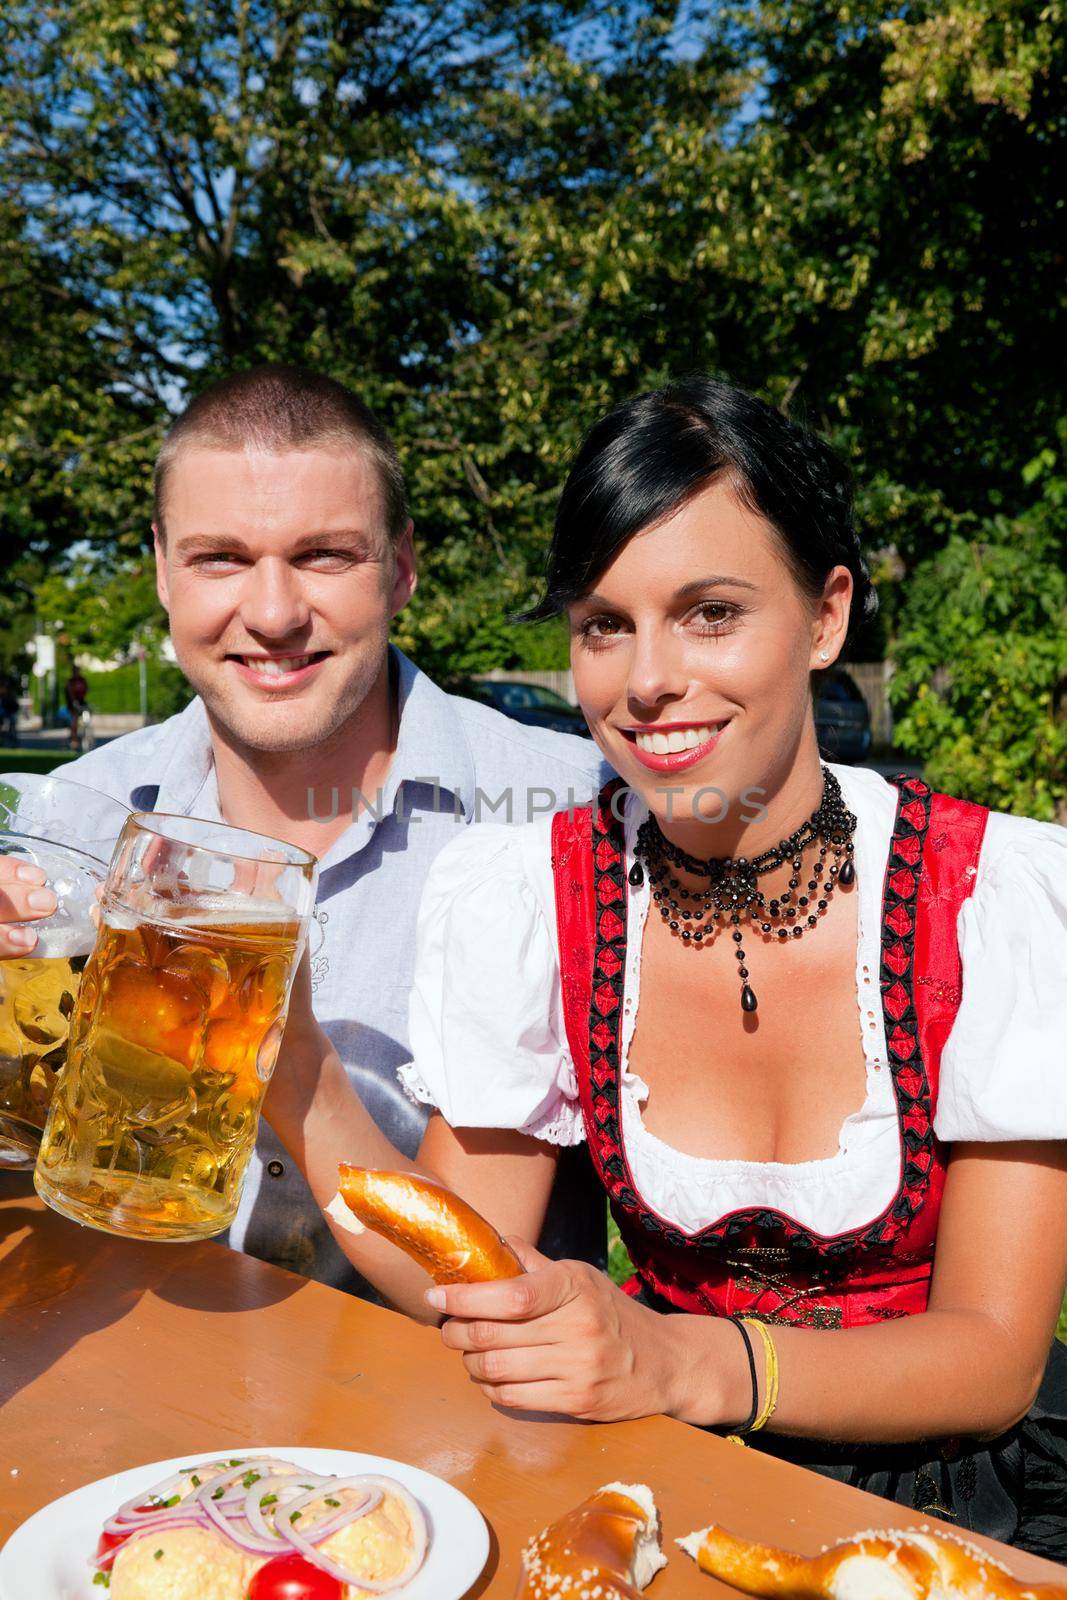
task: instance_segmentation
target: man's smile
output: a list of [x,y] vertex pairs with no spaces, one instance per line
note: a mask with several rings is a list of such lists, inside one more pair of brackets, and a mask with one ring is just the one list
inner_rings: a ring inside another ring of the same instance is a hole
[[243,680],[258,688],[273,691],[301,686],[312,678],[331,653],[327,651],[270,655],[264,653],[228,654],[226,659],[234,664]]

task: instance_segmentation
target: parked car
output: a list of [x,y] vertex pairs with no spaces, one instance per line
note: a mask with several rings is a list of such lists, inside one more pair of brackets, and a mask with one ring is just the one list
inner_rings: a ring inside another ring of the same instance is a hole
[[511,680],[467,680],[454,686],[454,692],[489,705],[523,724],[589,737],[589,730],[581,712],[553,690],[539,685]]
[[843,668],[834,667],[818,675],[815,687],[815,723],[820,752],[825,759],[850,763],[862,760],[870,751],[872,740],[869,708],[859,688]]

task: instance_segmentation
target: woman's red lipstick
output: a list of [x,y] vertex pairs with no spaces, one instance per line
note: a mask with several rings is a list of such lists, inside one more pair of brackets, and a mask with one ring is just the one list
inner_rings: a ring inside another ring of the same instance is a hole
[[[705,759],[716,746],[728,725],[728,721],[717,724],[702,723],[667,723],[645,728],[622,730],[632,748],[636,759],[650,770],[662,773],[675,773],[692,766]],[[641,748],[638,739],[648,739],[657,734],[665,736],[673,732],[687,733],[691,730],[700,730],[712,727],[711,736],[695,746],[676,751],[656,752]]]

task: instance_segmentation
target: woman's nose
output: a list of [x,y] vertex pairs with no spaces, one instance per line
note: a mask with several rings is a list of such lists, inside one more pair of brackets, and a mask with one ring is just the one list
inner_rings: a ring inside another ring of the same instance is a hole
[[681,652],[670,637],[657,629],[638,629],[635,633],[627,685],[628,698],[632,703],[648,708],[653,708],[665,702],[684,697],[688,682],[685,672]]
[[287,562],[270,559],[257,561],[249,572],[242,598],[241,615],[245,627],[252,633],[283,639],[306,626],[310,613],[299,575]]

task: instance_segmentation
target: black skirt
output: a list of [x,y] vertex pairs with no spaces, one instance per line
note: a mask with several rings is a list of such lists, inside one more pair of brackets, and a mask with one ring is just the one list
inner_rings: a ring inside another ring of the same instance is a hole
[[960,1530],[985,1534],[1032,1553],[1063,1562],[1067,1561],[1067,1348],[1055,1340],[1035,1405],[1021,1422],[994,1441],[923,1441],[902,1445],[836,1445],[761,1433],[746,1440],[751,1446],[892,1501],[949,1521]]

